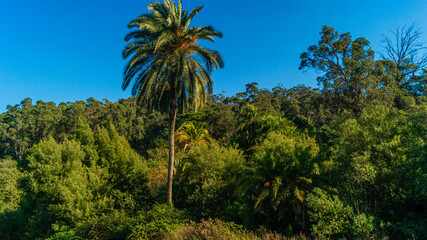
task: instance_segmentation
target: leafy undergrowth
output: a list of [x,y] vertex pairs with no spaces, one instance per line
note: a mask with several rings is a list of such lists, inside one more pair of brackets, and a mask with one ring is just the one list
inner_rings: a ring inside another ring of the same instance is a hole
[[232,223],[222,221],[218,219],[209,219],[207,220],[201,220],[201,223],[190,222],[177,228],[170,232],[164,235],[162,239],[185,240],[191,240],[195,239],[206,240],[257,240],[263,239],[270,240],[303,240],[308,239],[304,235],[288,238],[283,236],[276,233],[255,233],[244,229],[239,225]]
[[263,239],[270,240],[304,240],[308,239],[304,235],[288,238],[276,233],[268,232],[253,232],[245,229],[241,226],[233,223],[211,218],[199,222],[189,221],[186,212],[178,210],[170,206],[162,204],[163,205],[157,205],[147,212],[142,213],[140,217],[130,219],[119,218],[116,216],[108,217],[79,229],[61,232],[60,231],[46,240],[63,240],[86,239],[113,239],[118,240],[122,239],[147,240],[195,240],[259,240]]

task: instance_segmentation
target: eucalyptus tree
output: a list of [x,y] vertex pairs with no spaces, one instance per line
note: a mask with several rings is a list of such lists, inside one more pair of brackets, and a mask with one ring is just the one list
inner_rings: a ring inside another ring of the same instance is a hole
[[398,70],[394,77],[400,86],[407,89],[415,95],[426,95],[427,69],[427,47],[425,43],[421,41],[422,33],[421,28],[415,24],[413,24],[408,27],[404,26],[390,31],[391,36],[384,36],[383,41],[385,45],[384,48],[385,53],[381,56],[387,60],[391,60],[396,66]]
[[161,2],[149,3],[148,8],[151,12],[140,16],[128,24],[129,29],[135,29],[126,35],[125,40],[128,44],[123,51],[123,59],[129,59],[125,67],[122,87],[124,90],[134,81],[132,93],[136,98],[137,102],[151,110],[160,110],[169,113],[169,155],[167,193],[167,202],[172,204],[172,185],[174,158],[174,135],[177,110],[184,111],[190,107],[196,110],[204,105],[207,98],[207,94],[212,92],[213,81],[211,77],[212,71],[225,66],[222,57],[218,51],[206,48],[198,45],[198,40],[208,40],[214,43],[214,37],[222,37],[222,33],[218,32],[211,26],[195,27],[190,25],[193,18],[201,10],[202,6],[196,7],[190,12],[183,10],[181,0],[176,3],[170,0],[165,0]]
[[[323,92],[326,98],[332,98],[331,107],[338,110],[345,109],[350,110],[357,115],[362,111],[368,101],[372,102],[375,97],[380,96],[390,95],[391,89],[393,85],[393,77],[387,74],[381,61],[376,61],[374,51],[371,49],[369,41],[362,37],[353,40],[350,33],[339,34],[333,27],[323,26],[321,33],[321,38],[316,45],[309,46],[307,50],[300,55],[301,62],[299,70],[313,69],[320,73],[324,74],[316,79],[323,85]],[[382,100],[381,104],[385,104]]]

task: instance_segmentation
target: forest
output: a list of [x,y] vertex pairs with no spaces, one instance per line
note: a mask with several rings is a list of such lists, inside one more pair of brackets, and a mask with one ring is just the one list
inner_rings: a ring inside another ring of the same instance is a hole
[[[123,89],[135,81],[132,91],[134,96],[114,102],[90,98],[85,101],[55,103],[27,98],[18,104],[9,106],[0,116],[0,239],[316,239],[427,239],[427,55],[426,46],[419,41],[421,32],[416,25],[398,28],[385,38],[384,49],[371,49],[369,41],[362,37],[354,39],[350,33],[339,33],[331,26],[322,26],[318,40],[300,55],[300,71],[313,70],[318,73],[318,89],[301,85],[289,88],[279,85],[271,89],[261,89],[256,82],[246,84],[246,91],[230,96],[212,93],[210,72],[225,65],[218,51],[198,46],[196,39],[212,40],[223,36],[210,26],[198,28],[185,26],[202,8],[195,8],[190,14],[171,1],[149,4],[150,12],[129,23],[131,30],[124,40],[128,42],[122,57],[129,60],[124,72]],[[155,22],[163,14],[168,17],[168,28]],[[179,24],[185,25],[175,28],[175,13],[179,15]],[[174,40],[180,37],[185,39],[176,48]],[[188,28],[183,36],[175,32]]]

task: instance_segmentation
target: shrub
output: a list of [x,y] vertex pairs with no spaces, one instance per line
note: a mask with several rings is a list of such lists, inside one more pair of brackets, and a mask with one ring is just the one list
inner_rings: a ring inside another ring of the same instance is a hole
[[373,235],[374,227],[373,222],[374,218],[365,214],[365,213],[356,214],[352,207],[346,205],[339,199],[337,195],[330,196],[322,190],[316,187],[307,197],[307,202],[309,209],[308,214],[313,224],[311,229],[314,236],[318,237],[322,239],[327,239],[331,238],[335,239],[340,238],[368,238]]
[[209,219],[207,220],[202,220],[200,223],[190,222],[175,229],[164,236],[164,239],[179,240],[191,240],[195,239],[204,240],[262,240],[260,239],[269,240],[302,240],[307,239],[302,235],[296,237],[288,238],[283,236],[276,233],[267,233],[257,234],[244,229],[242,226],[235,224],[231,222],[225,222],[218,219]]
[[67,240],[82,239],[78,237],[77,238],[75,231],[71,230],[69,231],[59,232],[48,238],[45,240]]
[[[272,132],[267,135],[265,140],[253,148],[254,155],[248,160],[248,167],[245,175],[244,188],[244,193],[247,199],[246,201],[253,212],[254,225],[262,225],[276,231],[290,235],[306,230],[306,226],[304,206],[305,199],[313,183],[316,184],[316,180],[319,170],[317,159],[319,149],[315,140],[306,134],[294,133],[294,135],[286,135],[276,132]],[[248,217],[241,216],[243,219]]]
[[242,152],[232,147],[213,146],[201,146],[193,147],[185,157],[179,160],[180,164],[177,170],[176,179],[177,184],[175,198],[176,207],[187,208],[196,219],[200,219],[206,217],[219,217],[224,215],[225,208],[235,199],[235,194],[236,190],[240,184],[244,161],[245,161]]
[[138,239],[142,240],[147,239],[163,239],[164,234],[168,232],[172,231],[187,221],[185,212],[180,211],[176,209],[172,206],[165,204],[158,204],[160,205],[155,205],[152,209],[146,212],[132,230],[132,232],[129,237],[129,239]]

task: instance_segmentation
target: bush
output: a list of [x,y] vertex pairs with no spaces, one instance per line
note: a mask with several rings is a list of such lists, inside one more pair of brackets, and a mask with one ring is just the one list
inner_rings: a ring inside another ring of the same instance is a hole
[[258,234],[246,230],[241,226],[235,224],[231,222],[226,222],[216,219],[210,219],[206,220],[203,220],[199,223],[191,222],[181,226],[173,231],[165,235],[163,239],[180,240],[191,240],[195,239],[204,240],[262,240],[260,239],[269,240],[302,240],[307,239],[302,235],[297,237],[287,238],[283,236],[276,233],[266,233]]
[[[310,190],[313,183],[317,184],[316,180],[319,170],[317,159],[319,149],[315,140],[306,134],[294,133],[294,137],[275,132],[271,132],[267,136],[265,140],[253,148],[254,155],[248,160],[248,167],[246,171],[243,191],[246,198],[247,206],[253,211],[254,226],[262,225],[272,230],[289,235],[295,234],[305,230],[307,225],[305,219],[304,202],[307,194]],[[240,216],[247,222],[248,217]]]
[[207,146],[199,146],[192,148],[184,158],[179,160],[180,164],[177,170],[176,179],[177,184],[176,188],[175,201],[177,207],[182,208],[187,208],[196,219],[208,217],[220,217],[224,215],[225,208],[235,199],[236,190],[240,184],[244,161],[245,161],[242,152],[233,147]]
[[112,240],[121,239],[125,239],[129,236],[134,225],[136,221],[136,219],[129,217],[123,212],[114,211],[107,214],[103,214],[87,221],[80,225],[76,230],[78,236],[84,236],[85,239],[102,239],[106,240],[110,239]]
[[169,232],[174,230],[187,221],[185,212],[180,211],[176,209],[172,206],[165,204],[159,204],[161,205],[156,205],[150,210],[146,212],[132,230],[132,232],[129,237],[129,239],[138,239],[142,240],[147,239],[147,240],[156,239],[164,239],[163,236]]
[[75,231],[71,230],[70,231],[60,232],[59,232],[48,238],[45,240],[70,240],[79,239],[81,238],[77,237]]
[[350,206],[347,206],[335,195],[331,197],[321,189],[315,188],[307,197],[307,202],[309,209],[308,214],[313,225],[311,230],[313,235],[322,239],[327,239],[331,238],[335,239],[340,238],[368,238],[373,235],[374,227],[373,222],[374,218],[363,213],[357,214],[355,212]]

